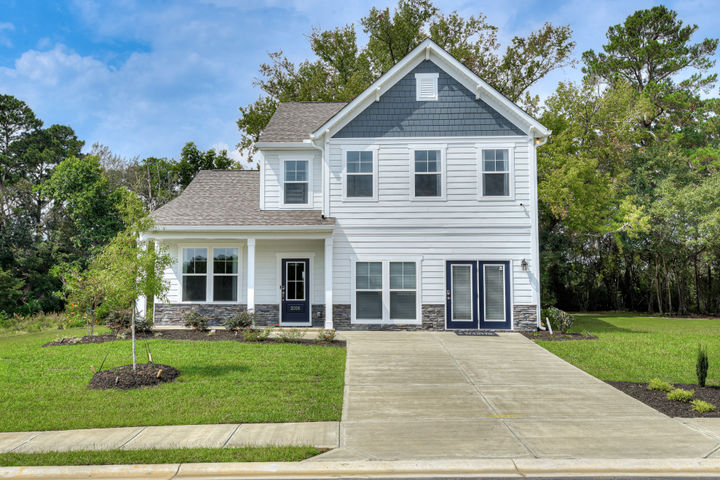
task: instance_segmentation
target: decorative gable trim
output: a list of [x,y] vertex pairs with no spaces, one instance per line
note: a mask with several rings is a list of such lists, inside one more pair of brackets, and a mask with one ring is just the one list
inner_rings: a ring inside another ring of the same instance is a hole
[[434,62],[469,90],[476,93],[476,98],[481,99],[493,108],[525,130],[532,138],[546,138],[552,132],[514,103],[505,97],[430,39],[426,39],[363,92],[309,136],[313,140],[325,135],[329,138],[336,133],[413,69],[421,62],[427,59]]

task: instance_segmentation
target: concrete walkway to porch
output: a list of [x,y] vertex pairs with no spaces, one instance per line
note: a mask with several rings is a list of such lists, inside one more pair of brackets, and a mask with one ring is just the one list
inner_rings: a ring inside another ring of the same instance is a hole
[[308,461],[473,459],[494,458],[699,458],[717,456],[720,439],[660,413],[571,365],[515,332],[483,337],[459,336],[451,332],[342,332],[348,343],[348,352],[344,407],[340,431],[340,447]]

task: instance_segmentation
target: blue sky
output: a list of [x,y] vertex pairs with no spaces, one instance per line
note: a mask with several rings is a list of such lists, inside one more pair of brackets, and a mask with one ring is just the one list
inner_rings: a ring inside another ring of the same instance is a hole
[[[396,1],[278,0],[185,0],[174,2],[119,0],[108,1],[0,0],[0,93],[11,94],[27,102],[46,125],[57,123],[70,125],[89,146],[95,141],[109,146],[113,152],[128,157],[164,156],[176,158],[186,141],[195,141],[200,148],[232,148],[241,139],[235,125],[239,107],[255,101],[260,91],[252,85],[260,63],[266,60],[268,51],[283,50],[292,60],[299,61],[311,55],[306,36],[314,27],[327,28],[349,23],[356,23],[373,6],[395,5]],[[548,21],[554,24],[568,24],[573,27],[577,58],[585,49],[600,49],[608,26],[622,22],[632,11],[659,3],[639,0],[611,1],[484,1],[436,0],[436,5],[446,12],[456,10],[464,15],[483,13],[491,24],[499,26],[499,38],[504,44],[515,35],[525,35]],[[700,25],[695,39],[720,35],[720,2],[713,0],[663,1],[678,12],[683,21]],[[543,97],[551,93],[559,81],[576,80],[582,76],[578,67],[555,72],[532,89]]]

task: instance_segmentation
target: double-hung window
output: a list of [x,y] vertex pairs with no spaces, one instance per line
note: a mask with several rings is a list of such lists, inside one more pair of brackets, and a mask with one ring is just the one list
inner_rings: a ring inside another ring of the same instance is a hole
[[238,248],[221,247],[223,248],[213,248],[213,301],[218,302],[236,302],[238,293]]
[[309,185],[308,160],[284,160],[284,204],[300,204],[305,205],[309,203],[308,199],[309,193]]
[[417,262],[411,261],[359,261],[355,263],[354,321],[358,323],[413,323],[418,321],[418,273]]
[[389,266],[390,270],[390,320],[415,320],[417,316],[416,267],[416,262],[390,262]]
[[510,150],[506,148],[502,149],[483,149],[481,161],[481,196],[486,197],[508,197],[511,195],[510,190]]
[[444,198],[443,185],[443,150],[438,149],[426,150],[416,149],[411,151],[412,155],[411,161],[413,177],[411,180],[412,184],[412,197],[417,198]]
[[182,276],[182,301],[198,301],[205,302],[207,298],[207,248],[183,248]]
[[383,316],[383,285],[382,262],[356,262],[356,318],[366,320],[382,320]]
[[346,151],[346,163],[345,167],[346,177],[346,190],[345,194],[346,198],[359,199],[372,199],[376,196],[374,151],[370,150],[362,151]]

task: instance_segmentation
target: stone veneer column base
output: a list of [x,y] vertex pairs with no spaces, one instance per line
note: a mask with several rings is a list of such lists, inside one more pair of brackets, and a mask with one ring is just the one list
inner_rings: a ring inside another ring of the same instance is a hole
[[519,331],[533,331],[537,330],[537,305],[514,305],[513,308],[514,330]]
[[208,323],[209,326],[221,326],[223,319],[246,310],[246,304],[240,304],[225,305],[215,304],[166,304],[156,303],[154,306],[154,326],[175,327],[181,328],[184,327],[184,316],[192,310],[196,310],[210,319]]

